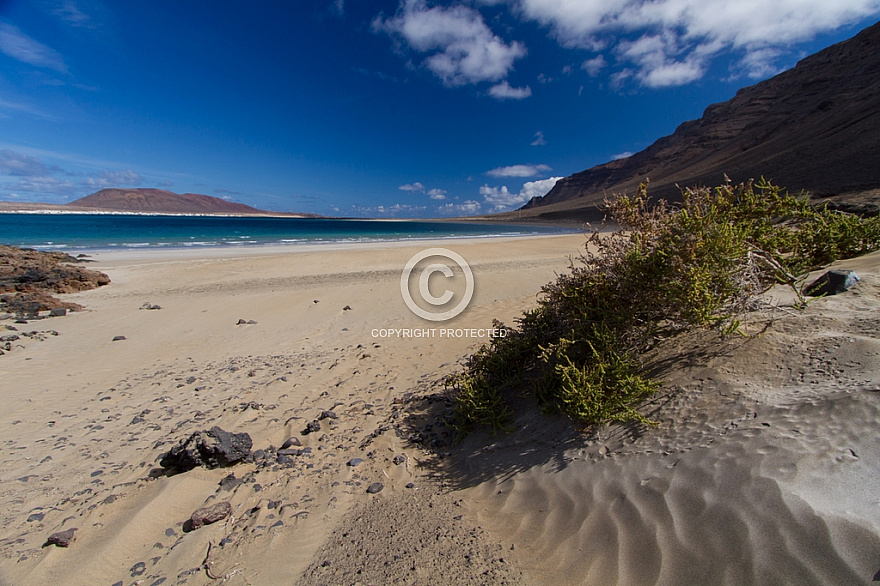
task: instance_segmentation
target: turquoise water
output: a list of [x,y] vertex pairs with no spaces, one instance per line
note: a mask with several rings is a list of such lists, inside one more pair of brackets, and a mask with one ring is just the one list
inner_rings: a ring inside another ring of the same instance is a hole
[[354,242],[547,234],[571,232],[567,229],[542,226],[414,221],[358,220],[249,217],[168,216],[101,214],[19,214],[0,214],[0,243],[29,248],[69,250],[172,247],[250,246],[329,242]]

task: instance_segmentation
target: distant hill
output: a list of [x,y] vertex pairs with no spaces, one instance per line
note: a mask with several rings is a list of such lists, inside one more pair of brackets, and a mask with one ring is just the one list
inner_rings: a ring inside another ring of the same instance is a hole
[[633,192],[641,181],[650,178],[650,195],[675,199],[681,186],[718,185],[726,173],[735,183],[762,176],[794,192],[806,190],[818,197],[841,196],[845,199],[880,200],[880,22],[851,38],[801,60],[793,69],[741,90],[728,102],[710,105],[699,120],[683,122],[672,135],[661,138],[646,149],[627,158],[606,163],[560,180],[546,196],[532,199],[520,211],[507,214],[508,218],[560,219],[567,218],[595,219],[602,216],[595,207],[608,195]]
[[134,189],[108,188],[66,204],[65,207],[94,208],[119,211],[140,212],[208,214],[261,215],[271,213],[240,203],[232,202],[219,198],[205,195],[188,193],[180,194],[158,189]]

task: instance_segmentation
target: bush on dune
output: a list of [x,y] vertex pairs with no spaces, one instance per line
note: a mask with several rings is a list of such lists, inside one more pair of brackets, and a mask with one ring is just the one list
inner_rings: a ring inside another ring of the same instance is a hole
[[693,328],[717,328],[725,335],[735,334],[757,297],[778,283],[791,286],[803,306],[802,277],[806,272],[839,259],[854,257],[880,248],[880,218],[865,219],[825,208],[814,209],[803,194],[793,195],[763,179],[742,184],[683,190],[683,202],[674,206],[662,200],[650,206],[645,184],[632,197],[625,196],[606,202],[610,218],[622,228],[610,234],[594,233],[588,240],[587,252],[554,282],[544,286],[537,307],[524,313],[505,338],[496,338],[469,357],[462,372],[450,376],[445,383],[454,391],[454,422],[461,435],[479,426],[495,432],[509,429],[513,414],[507,398],[528,386],[542,410],[562,413],[588,425],[622,420],[650,423],[635,407],[660,386],[640,371],[640,355],[658,341]]

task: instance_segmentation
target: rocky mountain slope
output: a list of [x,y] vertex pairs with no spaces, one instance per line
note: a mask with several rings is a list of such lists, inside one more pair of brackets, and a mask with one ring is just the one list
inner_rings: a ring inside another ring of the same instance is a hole
[[672,135],[661,138],[646,149],[627,158],[600,165],[560,180],[546,196],[532,199],[515,215],[544,217],[589,214],[609,194],[631,192],[648,177],[653,195],[675,199],[679,192],[676,186],[717,185],[727,174],[735,183],[762,176],[792,191],[806,190],[818,197],[880,198],[880,26],[879,22],[850,39],[827,48],[800,61],[795,68],[741,90],[729,101],[708,106],[700,119],[682,123]]

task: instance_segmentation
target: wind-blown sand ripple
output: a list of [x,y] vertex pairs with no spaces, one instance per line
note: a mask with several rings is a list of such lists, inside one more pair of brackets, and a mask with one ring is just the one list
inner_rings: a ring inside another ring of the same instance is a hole
[[[877,254],[845,265],[855,266],[864,280],[853,293],[813,302],[804,313],[784,315],[758,339],[721,342],[698,332],[679,339],[650,357],[672,392],[658,398],[652,415],[659,425],[641,431],[619,425],[601,430],[585,443],[545,441],[531,456],[537,465],[504,469],[505,451],[521,452],[531,436],[502,439],[488,456],[459,459],[459,481],[480,521],[515,545],[526,575],[537,583],[566,584],[869,584],[880,568],[880,389],[877,366],[880,355],[880,322],[864,313],[878,306]],[[537,425],[530,415],[520,421],[527,429]],[[713,355],[690,353],[716,345]],[[549,426],[557,432],[565,424],[558,422]]]

